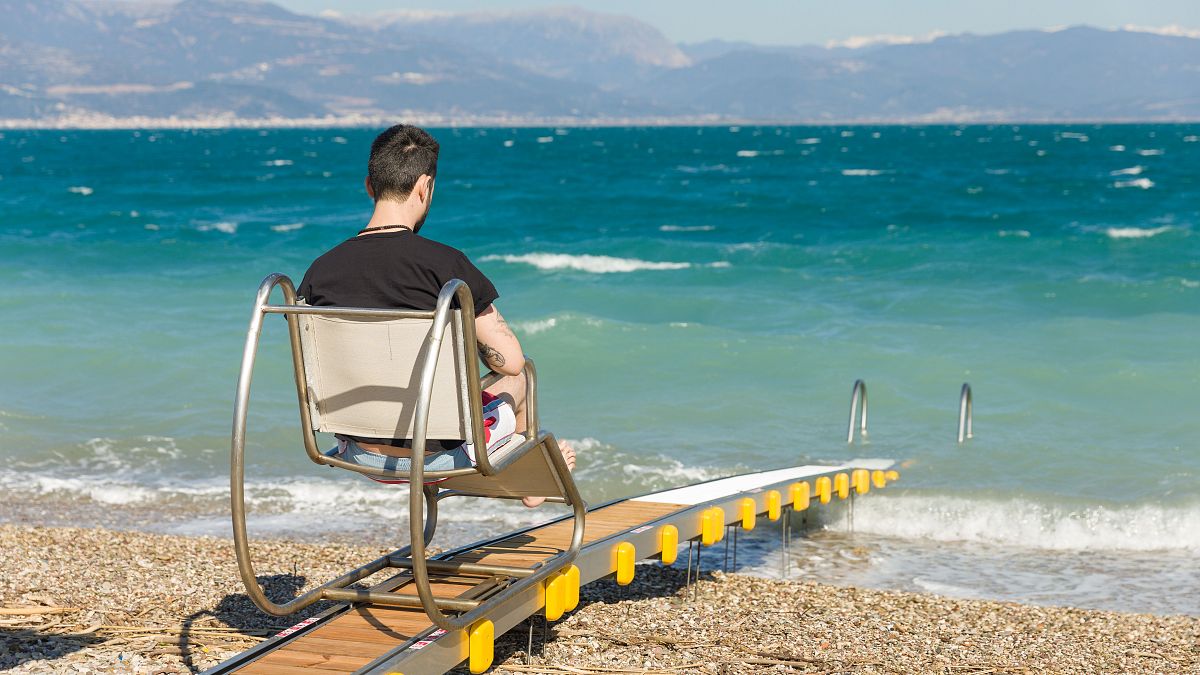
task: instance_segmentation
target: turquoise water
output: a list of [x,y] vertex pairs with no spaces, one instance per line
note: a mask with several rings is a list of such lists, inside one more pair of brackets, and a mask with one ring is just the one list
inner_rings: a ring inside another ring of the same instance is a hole
[[[499,286],[502,307],[540,368],[543,424],[580,446],[582,487],[593,502],[750,469],[873,455],[904,463],[902,486],[857,504],[852,537],[838,517],[806,546],[829,545],[822,562],[798,568],[816,578],[1067,604],[1200,613],[1200,183],[1199,125],[1108,126],[748,127],[616,129],[444,129],[437,197],[424,234],[465,250]],[[371,207],[361,188],[371,129],[243,131],[5,132],[0,139],[0,502],[0,519],[81,522],[224,534],[228,432],[240,350],[254,290],[266,273],[279,271],[298,279],[312,258],[361,228]],[[282,322],[272,322],[255,382],[248,470],[259,533],[313,533],[391,523],[404,504],[396,491],[310,465],[301,452]],[[548,514],[475,508],[448,536],[450,543]],[[870,442],[844,443],[851,383],[858,377],[870,385]],[[976,439],[955,444],[958,389],[964,381],[974,386]],[[1023,592],[1071,575],[1083,556],[1092,575],[1077,591]],[[851,544],[869,546],[867,563],[835,552]],[[770,541],[746,565],[769,571]],[[1011,557],[1032,561],[1019,575]],[[1000,571],[1020,578],[994,584]]]

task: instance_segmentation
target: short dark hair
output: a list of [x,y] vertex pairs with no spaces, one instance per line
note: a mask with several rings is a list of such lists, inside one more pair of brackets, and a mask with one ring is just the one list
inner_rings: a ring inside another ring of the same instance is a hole
[[430,134],[418,127],[400,124],[391,127],[379,135],[372,144],[368,166],[368,180],[376,201],[383,199],[403,200],[408,198],[421,174],[436,177],[439,144]]

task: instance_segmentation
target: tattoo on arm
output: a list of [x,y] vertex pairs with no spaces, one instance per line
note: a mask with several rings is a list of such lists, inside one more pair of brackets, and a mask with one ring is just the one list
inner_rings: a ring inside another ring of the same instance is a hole
[[498,367],[503,367],[506,361],[503,355],[496,349],[482,342],[478,342],[478,349],[479,353],[483,361],[493,368]]

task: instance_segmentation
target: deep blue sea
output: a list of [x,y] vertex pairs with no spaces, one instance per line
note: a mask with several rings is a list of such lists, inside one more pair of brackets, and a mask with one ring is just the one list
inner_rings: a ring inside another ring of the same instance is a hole
[[[860,457],[891,457],[902,464],[902,483],[856,502],[852,531],[841,511],[795,544],[788,576],[861,585],[1136,611],[1200,613],[1200,125],[442,129],[438,188],[424,235],[464,250],[500,288],[500,306],[540,368],[542,423],[580,447],[582,488],[592,502],[749,470]],[[362,184],[372,129],[228,131],[5,131],[0,145],[0,521],[102,525],[227,536],[228,433],[238,364],[255,288],[272,271],[299,278],[312,258],[358,231],[371,211]],[[401,491],[308,463],[302,451],[282,319],[267,325],[252,403],[248,474],[257,535],[391,539],[406,504]],[[552,514],[466,503],[440,537],[449,546]],[[738,558],[745,572],[780,574],[777,534],[759,527]],[[870,386],[869,442],[845,443],[850,389],[858,377]],[[955,443],[959,388],[973,386],[975,439]]]

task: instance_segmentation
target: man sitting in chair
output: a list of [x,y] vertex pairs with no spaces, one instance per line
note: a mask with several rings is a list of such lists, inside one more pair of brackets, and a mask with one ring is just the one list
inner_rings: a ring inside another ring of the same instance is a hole
[[[372,218],[360,232],[319,257],[306,272],[297,291],[310,305],[434,310],[441,288],[454,277],[467,283],[475,301],[475,323],[479,354],[489,368],[506,376],[484,392],[484,408],[489,450],[503,444],[514,434],[525,433],[526,382],[522,372],[525,360],[518,340],[494,304],[499,294],[491,282],[461,251],[418,235],[428,214],[434,190],[439,144],[425,130],[409,125],[395,125],[378,136],[372,144],[365,187],[375,204]],[[405,472],[410,466],[410,440],[339,436],[337,454],[344,461]],[[448,470],[472,466],[470,449],[461,439],[429,440],[425,463],[425,470]],[[559,443],[569,468],[574,469],[575,452],[567,442]],[[545,501],[540,497],[525,497],[522,501],[531,508]]]

